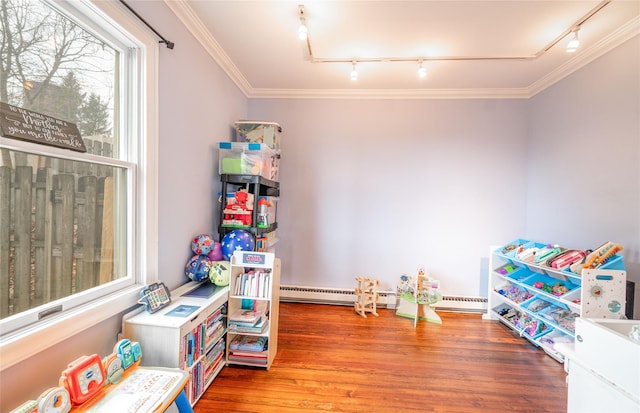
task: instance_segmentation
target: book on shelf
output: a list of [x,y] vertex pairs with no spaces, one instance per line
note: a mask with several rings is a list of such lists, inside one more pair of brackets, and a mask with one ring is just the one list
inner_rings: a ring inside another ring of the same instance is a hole
[[255,324],[263,316],[263,312],[258,310],[250,309],[239,309],[235,311],[229,317],[229,322],[235,322],[248,323]]
[[268,364],[268,360],[266,357],[262,358],[245,357],[229,355],[229,361],[247,364],[257,365],[260,366],[264,366]]
[[265,270],[261,269],[259,270],[253,270],[236,276],[235,283],[234,294],[236,295],[260,298],[268,298],[270,295],[271,283],[272,283],[270,270]]
[[229,345],[230,350],[235,351],[246,351],[261,352],[267,349],[268,343],[268,338],[263,336],[248,336],[240,335],[233,338]]
[[231,350],[229,354],[237,357],[258,358],[267,358],[268,356],[268,350],[258,351],[249,351],[235,350]]
[[250,323],[241,323],[230,321],[228,327],[231,332],[247,333],[260,334],[266,331],[268,324],[268,317],[261,317],[259,320],[252,324]]

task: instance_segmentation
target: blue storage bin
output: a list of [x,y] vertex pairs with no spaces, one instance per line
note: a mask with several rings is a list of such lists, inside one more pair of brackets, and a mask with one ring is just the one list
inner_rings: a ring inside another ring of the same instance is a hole
[[522,304],[522,306],[529,311],[533,313],[537,313],[554,304],[548,301],[538,297],[535,297]]
[[523,313],[521,317],[516,321],[515,326],[520,331],[525,335],[533,339],[535,339],[547,333],[552,330],[546,323],[539,319],[531,316],[525,313]]
[[[537,274],[522,281],[523,284],[529,286],[532,292],[547,294],[552,297],[562,298],[564,295],[581,286],[570,281],[569,279],[562,280],[543,274]],[[564,287],[564,289],[560,289],[559,287]]]
[[515,271],[511,273],[506,277],[517,282],[522,282],[535,274],[535,273],[525,267],[521,267],[516,271]]
[[523,239],[517,239],[504,245],[500,247],[496,250],[497,253],[502,255],[506,257],[513,257],[516,250],[518,246],[530,243],[531,241]]
[[509,300],[517,304],[519,304],[528,300],[534,296],[531,293],[525,289],[514,285],[510,283],[506,283],[506,284],[500,287],[495,289],[495,291]]

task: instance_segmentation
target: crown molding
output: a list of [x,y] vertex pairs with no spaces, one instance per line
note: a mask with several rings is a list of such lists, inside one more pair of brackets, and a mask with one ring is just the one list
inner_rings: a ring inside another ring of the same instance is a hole
[[636,17],[588,49],[580,52],[570,61],[525,88],[471,89],[297,89],[285,89],[253,88],[248,81],[208,30],[186,0],[163,0],[168,6],[247,98],[278,99],[296,98],[301,99],[466,99],[527,99],[532,97],[574,72],[640,33],[640,17]]
[[510,88],[512,89],[356,89],[253,89],[247,98],[280,99],[294,98],[299,99],[523,99],[528,97],[529,93],[528,89]]
[[241,91],[245,96],[249,97],[252,88],[248,81],[234,63],[229,57],[221,46],[208,30],[201,20],[185,0],[164,0],[167,5],[203,47]]

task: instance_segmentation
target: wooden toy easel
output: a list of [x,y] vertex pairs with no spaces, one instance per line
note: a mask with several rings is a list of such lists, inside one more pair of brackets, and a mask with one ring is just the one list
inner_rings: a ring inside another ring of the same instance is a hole
[[400,277],[398,285],[398,292],[400,297],[396,315],[414,319],[414,327],[416,327],[419,319],[438,324],[442,324],[441,318],[431,307],[431,305],[442,300],[442,296],[439,290],[439,281],[431,278],[426,275],[423,267],[419,267],[417,277],[404,274]]
[[364,277],[356,277],[356,281],[358,281],[358,286],[355,290],[355,294],[357,295],[357,300],[354,304],[355,311],[363,317],[367,318],[366,312],[372,313],[374,316],[378,316],[376,309],[376,304],[378,296],[377,287],[380,281]]

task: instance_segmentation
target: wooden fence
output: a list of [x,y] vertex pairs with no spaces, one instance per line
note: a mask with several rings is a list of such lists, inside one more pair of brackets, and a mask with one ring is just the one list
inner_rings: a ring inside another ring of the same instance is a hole
[[[0,166],[0,319],[19,313],[56,299],[65,297],[96,286],[113,279],[113,223],[112,208],[113,180],[111,168],[82,162],[45,158],[42,166],[29,165],[26,155],[15,153],[13,166]],[[111,145],[85,140],[86,148],[92,153],[110,156]]]

